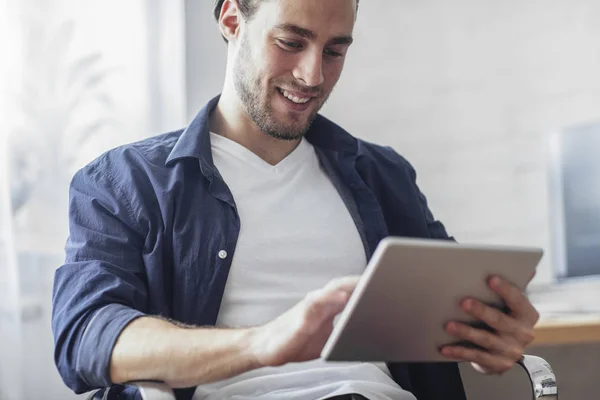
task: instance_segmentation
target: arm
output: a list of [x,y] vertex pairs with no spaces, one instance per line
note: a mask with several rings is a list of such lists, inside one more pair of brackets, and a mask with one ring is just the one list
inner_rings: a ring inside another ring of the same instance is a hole
[[[392,234],[400,232],[400,236],[416,236],[440,240],[455,240],[447,233],[443,224],[435,218],[429,207],[426,197],[420,189],[417,183],[417,174],[410,162],[400,155],[390,147],[381,148],[384,162],[388,163],[386,168],[378,174],[384,181],[383,186],[391,188],[401,187],[402,193],[387,197],[395,200],[386,204],[388,210],[394,210],[395,214],[390,215],[390,222],[395,224]],[[388,362],[387,365],[395,381],[403,388],[410,391],[418,398],[465,398],[465,393],[457,364],[448,362],[440,363],[398,363]],[[396,173],[384,173],[390,170]],[[385,197],[379,201],[386,202]],[[408,231],[407,225],[412,226]],[[437,385],[430,385],[435,381]]]
[[172,388],[183,388],[228,378],[261,366],[252,349],[253,329],[233,329],[229,330],[202,328],[185,328],[157,318],[143,317],[134,321],[121,333],[112,352],[110,372],[111,382],[116,384],[142,380],[151,380],[163,382]]
[[[504,299],[509,308],[508,314],[473,299],[464,299],[460,304],[465,313],[470,315],[485,323],[496,332],[491,332],[474,328],[462,323],[449,323],[446,327],[448,333],[458,338],[469,341],[483,347],[486,351],[455,346],[444,347],[442,354],[452,360],[470,361],[479,372],[486,373],[504,373],[514,366],[522,357],[525,349],[534,339],[534,326],[539,318],[538,312],[526,297],[519,290],[508,283],[498,278],[497,280],[491,279],[488,283],[491,289]],[[418,194],[429,232],[432,238],[455,240],[448,236],[444,227],[440,222],[435,220],[427,205],[426,197],[421,193],[416,184],[416,171],[409,165],[410,175]]]
[[417,184],[417,173],[411,163],[390,147],[373,146],[370,150],[377,152],[374,156],[379,162],[372,167],[365,167],[366,171],[362,173],[366,183],[374,192],[384,212],[390,234],[398,236],[430,238],[440,240],[454,240],[447,232],[443,224],[435,218],[429,207],[427,199]]
[[133,380],[160,380],[177,387],[191,386],[233,376],[249,369],[317,358],[333,326],[333,317],[342,310],[355,284],[354,280],[343,280],[310,294],[296,306],[268,324],[247,330],[222,330],[203,328],[184,328],[146,315],[148,299],[143,255],[145,234],[139,222],[141,210],[135,210],[126,202],[133,196],[152,196],[139,188],[123,189],[132,186],[127,177],[113,178],[112,171],[127,172],[128,166],[111,165],[105,157],[76,174],[71,185],[70,198],[70,235],[66,248],[66,263],[56,271],[54,284],[52,325],[55,338],[55,361],[65,383],[78,393]]
[[131,208],[124,202],[129,198],[116,182],[124,179],[115,179],[110,172],[116,169],[105,156],[77,173],[73,179],[70,190],[69,215],[70,236],[65,247],[66,257],[65,264],[55,271],[53,294],[52,325],[55,344],[54,357],[58,370],[66,385],[79,394],[95,388],[110,386],[109,367],[111,353],[117,338],[123,329],[136,319],[145,315],[147,300],[144,263],[142,256],[145,236],[132,215]]
[[[471,361],[478,371],[485,373],[504,373],[522,358],[525,347],[533,341],[534,337],[533,327],[539,318],[539,314],[527,298],[519,290],[503,280],[498,278],[498,280],[492,279],[488,282],[489,287],[503,298],[509,309],[507,313],[484,304],[474,299],[464,299],[461,303],[461,307],[465,313],[470,315],[487,324],[494,332],[474,328],[459,322],[451,322],[446,327],[448,333],[458,338],[469,341],[483,347],[486,351],[455,346],[447,346],[443,348],[442,354],[451,360]],[[416,183],[416,171],[407,161],[403,160],[408,169],[412,185],[418,197],[420,207],[425,220],[430,238],[434,239],[455,240],[447,234],[443,224],[435,219],[429,208],[425,197],[419,189]]]
[[181,327],[166,321],[152,318],[140,318],[129,325],[121,334],[112,353],[111,379],[115,384],[139,380],[155,380],[163,382],[174,388],[189,387],[229,378],[253,369],[268,366],[277,366],[292,362],[300,362],[318,358],[323,347],[333,328],[333,319],[344,307],[358,281],[358,277],[336,279],[322,289],[310,293],[297,305],[274,320],[262,326],[245,329],[217,329]]
[[421,209],[426,222],[428,231],[432,239],[448,240],[455,241],[453,237],[449,236],[444,226],[440,221],[435,219],[428,205],[427,198],[419,188],[417,184],[417,176],[416,171],[412,165],[405,160],[408,169],[409,175],[415,191],[416,191]]

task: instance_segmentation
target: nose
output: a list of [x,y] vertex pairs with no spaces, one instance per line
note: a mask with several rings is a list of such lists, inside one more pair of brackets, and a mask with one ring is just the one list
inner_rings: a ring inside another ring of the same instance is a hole
[[319,86],[324,82],[323,69],[323,57],[321,51],[313,51],[311,52],[303,52],[300,56],[299,62],[294,70],[294,77],[298,80],[302,81],[306,86],[313,87]]

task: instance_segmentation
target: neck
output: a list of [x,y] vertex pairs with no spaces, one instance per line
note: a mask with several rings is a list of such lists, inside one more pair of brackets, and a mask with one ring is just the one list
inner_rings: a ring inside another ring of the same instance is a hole
[[268,163],[272,165],[276,165],[288,156],[299,144],[301,140],[288,141],[274,138],[261,131],[251,119],[232,88],[228,88],[227,82],[217,106],[213,112],[210,119],[210,130],[215,133],[234,141],[248,149]]

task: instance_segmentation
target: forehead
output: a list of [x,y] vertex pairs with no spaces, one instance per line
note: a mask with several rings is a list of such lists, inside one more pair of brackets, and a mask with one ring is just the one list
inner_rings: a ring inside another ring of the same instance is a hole
[[279,26],[288,25],[294,25],[311,31],[317,34],[318,39],[326,39],[339,36],[351,36],[356,18],[356,0],[270,0],[261,2],[260,6],[255,16],[256,20],[268,31],[275,29]]

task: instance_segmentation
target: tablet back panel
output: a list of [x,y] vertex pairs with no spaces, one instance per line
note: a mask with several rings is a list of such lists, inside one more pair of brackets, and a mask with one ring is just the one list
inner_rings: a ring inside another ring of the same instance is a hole
[[459,304],[464,297],[472,297],[501,308],[505,306],[501,300],[487,285],[489,275],[498,275],[524,290],[542,256],[541,249],[488,246],[471,246],[442,241],[394,238],[387,238],[380,243],[362,278],[337,322],[321,354],[322,358],[332,361],[364,361],[419,362],[450,361],[439,354],[439,347],[458,341],[444,331],[445,324],[451,320],[471,323],[476,322],[461,310]]

